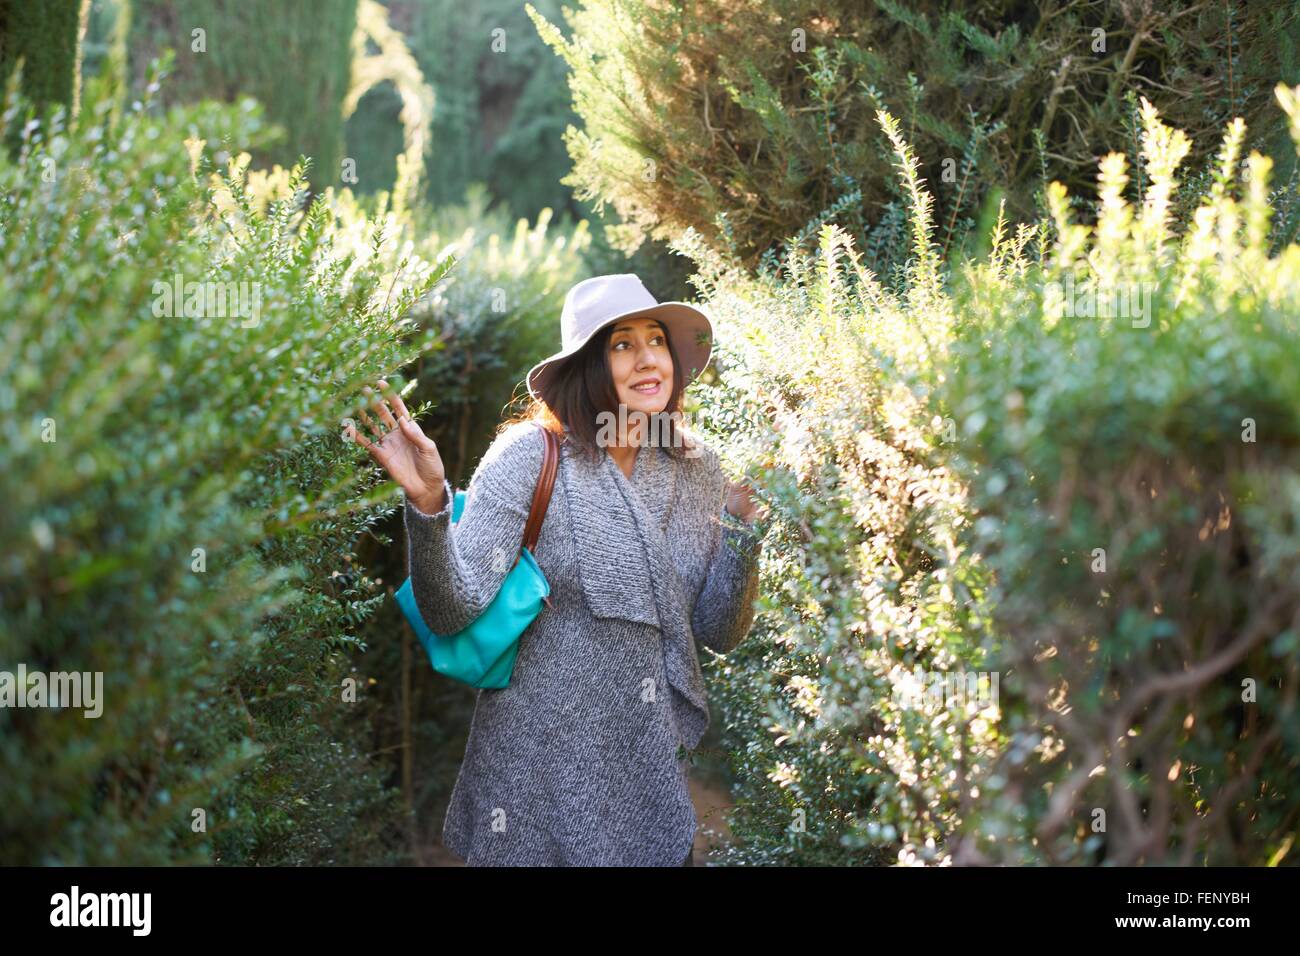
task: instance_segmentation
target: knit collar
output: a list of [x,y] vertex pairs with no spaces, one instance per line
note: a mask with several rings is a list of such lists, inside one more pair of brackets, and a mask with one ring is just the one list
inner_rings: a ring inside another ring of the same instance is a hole
[[604,450],[595,464],[563,444],[561,475],[568,502],[582,587],[589,609],[596,618],[613,618],[651,625],[662,631],[667,679],[680,698],[672,702],[684,745],[693,750],[708,724],[707,699],[687,609],[685,591],[672,558],[666,531],[674,508],[692,506],[692,502],[679,500],[683,463],[662,448],[646,445],[638,449],[636,465],[630,480]]
[[612,457],[605,453],[605,460],[611,467],[616,480],[620,480],[638,496],[647,514],[662,533],[666,533],[677,490],[677,462],[662,448],[650,445],[643,445],[638,448],[632,475],[627,477]]

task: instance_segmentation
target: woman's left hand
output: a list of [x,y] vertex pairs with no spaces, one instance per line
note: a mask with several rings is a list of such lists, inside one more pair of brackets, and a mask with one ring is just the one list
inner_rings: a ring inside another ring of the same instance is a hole
[[752,490],[745,484],[727,481],[727,491],[726,510],[732,515],[752,525],[756,517],[760,517],[760,505]]

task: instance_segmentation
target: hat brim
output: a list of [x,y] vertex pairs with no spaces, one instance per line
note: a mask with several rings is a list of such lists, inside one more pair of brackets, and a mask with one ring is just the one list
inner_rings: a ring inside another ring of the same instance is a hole
[[673,301],[661,303],[646,309],[637,309],[611,317],[596,327],[583,339],[537,363],[527,374],[527,388],[534,399],[541,399],[541,393],[551,382],[558,366],[577,353],[601,330],[612,323],[629,318],[659,318],[666,328],[684,372],[683,389],[706,370],[711,360],[713,336],[712,322],[703,310],[685,303]]

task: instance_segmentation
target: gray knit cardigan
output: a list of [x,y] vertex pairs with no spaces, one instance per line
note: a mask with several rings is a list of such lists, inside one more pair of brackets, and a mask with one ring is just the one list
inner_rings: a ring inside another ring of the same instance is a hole
[[[563,442],[552,499],[534,553],[551,586],[552,608],[545,607],[522,635],[509,687],[479,690],[463,762],[444,821],[443,843],[471,865],[681,866],[691,849],[698,824],[687,786],[687,758],[708,727],[709,713],[695,642],[723,655],[742,641],[753,623],[760,539],[754,530],[724,513],[724,479],[716,453],[693,435],[699,455],[679,461],[657,446],[640,446],[630,480],[603,449],[597,465]],[[443,511],[428,516],[406,501],[405,519],[413,594],[421,615],[434,633],[451,634],[463,629],[493,600],[517,553],[543,457],[543,434],[534,424],[514,424],[496,438],[472,476],[460,521],[451,524],[452,488]]]

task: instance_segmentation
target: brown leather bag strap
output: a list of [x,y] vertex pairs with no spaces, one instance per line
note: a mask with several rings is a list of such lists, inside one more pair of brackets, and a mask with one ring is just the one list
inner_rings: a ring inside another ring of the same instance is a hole
[[549,505],[557,472],[559,452],[558,443],[555,435],[539,423],[533,422],[542,429],[545,440],[543,460],[523,538],[523,547],[527,547],[530,551],[535,551],[536,542]]

